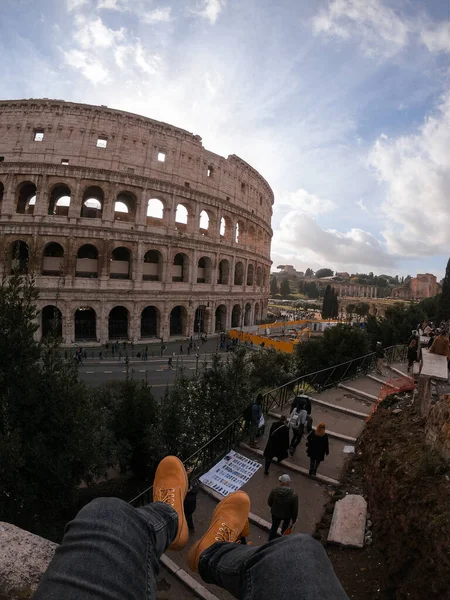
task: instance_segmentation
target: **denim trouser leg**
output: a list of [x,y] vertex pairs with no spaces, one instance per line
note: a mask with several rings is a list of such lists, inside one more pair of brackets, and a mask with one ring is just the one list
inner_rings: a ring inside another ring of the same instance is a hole
[[349,600],[334,572],[331,564],[322,545],[307,535],[292,534],[273,541],[260,547],[244,546],[228,543],[217,543],[205,550],[200,557],[199,572],[205,582],[215,584],[225,589],[240,600],[284,600],[288,598],[299,600]]
[[117,498],[98,498],[82,508],[74,520],[67,525],[63,541],[42,579],[35,596],[34,600],[135,600],[156,600],[156,575],[159,571],[159,558],[174,538],[178,527],[177,513],[168,505],[159,502],[137,509]]

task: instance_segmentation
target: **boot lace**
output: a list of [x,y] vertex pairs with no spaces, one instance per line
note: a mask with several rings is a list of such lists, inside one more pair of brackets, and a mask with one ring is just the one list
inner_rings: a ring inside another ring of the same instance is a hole
[[170,488],[166,489],[161,489],[158,491],[157,500],[161,502],[167,503],[173,507],[175,502],[175,489],[173,488]]
[[236,540],[236,533],[223,522],[221,526],[218,530],[215,540],[219,542],[228,542],[241,543],[240,540]]

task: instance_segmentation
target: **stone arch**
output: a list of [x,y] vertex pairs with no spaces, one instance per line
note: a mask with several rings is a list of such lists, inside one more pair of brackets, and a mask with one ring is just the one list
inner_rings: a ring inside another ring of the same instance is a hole
[[235,227],[235,243],[242,245],[245,243],[245,226],[243,221],[239,220],[238,220]]
[[50,188],[50,195],[48,207],[48,214],[51,215],[64,216],[68,216],[71,199],[71,191],[68,185],[62,183],[58,183]]
[[27,214],[32,215],[34,211],[36,200],[37,189],[35,184],[29,181],[20,183],[17,189],[17,200],[16,213],[21,214]]
[[12,274],[15,270],[21,273],[26,273],[28,269],[29,259],[30,261],[29,251],[29,247],[27,243],[22,240],[18,240],[11,242],[9,247],[10,263],[11,267],[10,270]]
[[163,221],[165,210],[165,203],[161,199],[157,198],[150,198],[147,203],[147,225],[152,226],[160,226]]
[[243,284],[244,276],[244,268],[243,264],[241,261],[237,262],[235,266],[234,279],[234,285],[241,285]]
[[248,245],[252,248],[256,247],[255,246],[256,235],[255,231],[255,227],[252,225],[250,225],[248,229],[248,238],[247,236],[248,241]]
[[261,319],[260,310],[260,306],[259,302],[256,302],[254,308],[254,324],[257,325]]
[[62,316],[61,312],[57,306],[51,305],[47,305],[42,308],[41,314],[41,326],[42,338],[53,336],[58,338],[62,338]]
[[128,339],[129,317],[129,312],[127,308],[123,306],[117,306],[112,308],[109,314],[108,319],[108,337],[110,341],[122,339]]
[[137,203],[136,196],[132,193],[127,191],[123,191],[118,194],[114,203],[114,220],[128,222],[134,222],[136,214],[136,209]]
[[254,268],[253,264],[250,263],[248,266],[247,270],[247,274],[246,285],[251,286],[253,285],[254,281]]
[[217,282],[218,284],[227,285],[229,284],[230,270],[230,264],[229,260],[225,259],[223,259],[219,262],[218,271],[218,278]]
[[96,313],[94,309],[89,306],[83,306],[75,310],[74,317],[74,321],[75,341],[97,340],[96,329]]
[[104,192],[102,188],[98,186],[89,186],[85,191],[83,195],[82,202],[82,206],[80,216],[87,218],[101,218],[103,213],[104,199]]
[[42,275],[51,276],[59,276],[62,272],[63,264],[64,250],[63,246],[59,243],[55,242],[49,242],[44,246],[43,253],[42,271]]
[[0,180],[0,215],[2,212],[2,207],[4,192],[4,186],[2,182]]
[[140,337],[143,339],[148,338],[159,337],[160,333],[160,312],[158,308],[154,306],[147,306],[142,310],[141,316]]
[[200,233],[204,235],[208,235],[209,228],[212,220],[209,211],[208,211],[204,209],[200,212],[199,221],[199,229]]
[[206,256],[202,256],[198,261],[197,266],[197,280],[196,278],[197,283],[204,283],[208,284],[212,283],[212,262],[210,258]]
[[176,207],[175,218],[175,226],[177,230],[181,231],[185,231],[187,228],[189,220],[189,208],[186,204],[182,203],[178,203]]
[[233,328],[237,328],[241,326],[241,314],[242,310],[240,305],[238,304],[237,304],[233,306],[231,318],[231,327]]
[[246,303],[244,310],[244,326],[249,326],[252,324],[251,321],[251,316],[252,308],[250,303]]
[[196,308],[194,319],[194,333],[207,333],[208,329],[208,320],[207,309],[206,305],[201,305]]
[[98,278],[98,249],[92,244],[84,244],[78,248],[76,260],[75,276],[78,277]]
[[144,256],[143,275],[143,281],[162,281],[162,270],[163,260],[161,252],[151,249],[153,250],[148,250]]
[[226,327],[227,317],[227,309],[226,305],[222,304],[217,307],[215,313],[215,332],[220,332],[225,331]]
[[174,256],[172,264],[172,282],[189,282],[189,256],[181,251]]
[[231,220],[228,216],[224,215],[223,215],[220,220],[220,238],[229,240],[231,238],[232,228],[232,224]]
[[110,264],[110,279],[131,279],[131,272],[132,256],[131,252],[127,247],[123,246],[119,246],[112,250]]
[[261,286],[262,282],[262,270],[261,266],[258,266],[256,270],[256,284],[259,288]]
[[187,325],[188,317],[186,307],[179,305],[174,307],[171,311],[170,316],[170,327],[169,325],[170,336],[187,336]]

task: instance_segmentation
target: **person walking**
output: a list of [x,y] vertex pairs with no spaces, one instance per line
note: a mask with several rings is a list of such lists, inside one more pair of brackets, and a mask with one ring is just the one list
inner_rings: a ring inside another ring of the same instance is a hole
[[308,421],[308,412],[304,409],[301,410],[295,409],[291,412],[288,422],[289,428],[292,429],[293,434],[291,442],[289,448],[289,454],[293,456],[297,447],[301,441],[306,425]]
[[269,535],[269,542],[278,536],[277,531],[281,523],[281,530],[282,536],[292,521],[292,525],[296,522],[298,514],[298,495],[290,488],[291,480],[289,474],[284,474],[279,477],[280,486],[271,490],[268,500],[268,504],[271,509],[272,525]]
[[310,415],[312,410],[311,399],[308,395],[305,394],[304,388],[300,388],[292,403],[291,408],[291,412],[296,409],[297,411],[306,410],[307,414]]
[[326,424],[322,422],[308,435],[307,442],[307,454],[310,459],[310,466],[309,475],[314,477],[317,473],[317,469],[319,465],[324,459],[325,455],[329,455],[329,443],[328,436],[326,433]]
[[171,355],[168,359],[168,369],[171,370],[173,369],[173,364],[172,366],[173,361],[173,357]]
[[418,360],[418,343],[419,339],[418,336],[414,336],[409,343],[407,352],[407,356],[408,364],[407,371],[410,372],[413,367],[414,363]]
[[382,344],[379,340],[376,344],[376,350],[375,348],[376,358],[376,370],[378,374],[383,375],[382,370],[383,361],[384,355],[384,351],[382,347]]
[[273,423],[271,427],[268,440],[264,451],[265,465],[264,474],[269,475],[269,468],[273,459],[276,457],[278,463],[287,458],[289,449],[289,428],[287,424],[286,416],[282,415],[279,420]]
[[429,352],[432,354],[440,355],[444,356],[448,356],[449,352],[449,339],[445,331],[438,329],[438,335],[434,340]]
[[[153,483],[153,503],[137,508],[118,498],[97,498],[83,507],[65,529],[64,537],[41,580],[33,600],[63,599],[68,600],[99,600],[113,597],[117,600],[156,600],[159,559],[169,546],[171,550],[180,551],[186,547],[189,537],[183,506],[188,487],[187,473],[178,457],[166,456],[158,466]],[[206,533],[191,547],[188,556],[189,567],[207,583],[222,587],[234,597],[249,600],[283,600],[287,598],[333,600],[349,600],[339,581],[323,546],[309,535],[297,534],[289,535],[261,546],[245,545],[239,542],[247,534],[251,500],[244,491],[240,490],[226,497],[216,506]]]
[[255,440],[259,427],[261,419],[262,413],[262,402],[263,398],[261,394],[258,394],[255,401],[251,404],[251,409],[247,418],[249,418],[249,435],[250,437],[249,444],[251,448],[259,448],[259,446]]

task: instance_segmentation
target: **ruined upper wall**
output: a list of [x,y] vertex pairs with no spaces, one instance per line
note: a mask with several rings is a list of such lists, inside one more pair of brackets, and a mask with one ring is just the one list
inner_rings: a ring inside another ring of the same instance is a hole
[[[235,204],[264,219],[270,225],[274,197],[270,186],[258,172],[237,156],[231,155],[226,159],[204,148],[200,137],[177,127],[137,115],[101,106],[86,105],[56,100],[32,100],[0,101],[0,157],[9,162],[38,162],[60,164],[63,160],[74,166],[107,169],[159,179],[183,186],[187,184],[195,189]],[[106,148],[97,147],[98,138],[106,139]],[[35,141],[35,132],[43,132],[43,141]],[[160,153],[165,153],[165,162],[157,160]]]

